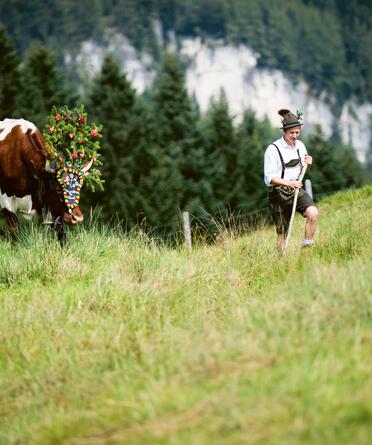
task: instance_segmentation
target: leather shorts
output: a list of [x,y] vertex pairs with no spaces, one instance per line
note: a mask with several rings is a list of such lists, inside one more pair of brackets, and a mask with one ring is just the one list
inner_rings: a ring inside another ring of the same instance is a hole
[[[276,186],[269,186],[268,198],[270,210],[272,216],[275,224],[277,234],[284,234],[287,232],[291,215],[294,197],[294,193],[292,193],[292,197],[289,197],[280,193],[280,189]],[[309,194],[301,187],[298,194],[298,198],[296,207],[296,211],[300,213],[305,217],[305,213],[307,208],[315,205]],[[290,188],[287,187],[288,193]]]

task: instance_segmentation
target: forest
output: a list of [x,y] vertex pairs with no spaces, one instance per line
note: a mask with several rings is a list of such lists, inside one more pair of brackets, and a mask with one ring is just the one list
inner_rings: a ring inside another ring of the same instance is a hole
[[[128,229],[137,225],[168,234],[178,229],[180,211],[187,210],[204,226],[218,216],[224,223],[231,217],[252,220],[258,215],[266,213],[266,190],[262,180],[263,154],[266,146],[281,134],[266,121],[259,121],[251,110],[246,110],[240,124],[235,124],[223,91],[211,104],[207,112],[202,114],[195,100],[187,94],[183,68],[176,55],[161,51],[154,38],[151,17],[160,17],[164,30],[175,29],[178,35],[202,33],[231,40],[248,42],[260,52],[262,66],[287,66],[290,73],[304,76],[319,90],[340,91],[338,97],[353,95],[368,98],[368,52],[360,49],[370,34],[364,33],[359,45],[349,44],[342,20],[352,19],[342,1],[290,1],[280,10],[270,1],[263,6],[257,1],[178,1],[146,0],[75,2],[64,0],[54,2],[48,1],[39,2],[10,1],[6,10],[4,1],[0,3],[1,20],[0,37],[0,119],[22,117],[34,122],[43,130],[53,105],[74,107],[84,103],[89,119],[103,126],[102,152],[104,191],[83,192],[82,206],[97,208],[97,215],[105,221],[120,221]],[[158,56],[159,70],[152,87],[141,96],[136,92],[113,54],[107,53],[101,69],[87,90],[82,91],[66,74],[61,63],[62,48],[76,46],[85,38],[99,38],[105,26],[114,26],[124,31],[139,50],[149,49]],[[304,142],[315,159],[311,175],[315,197],[362,183],[364,174],[352,148],[343,146],[338,139],[326,140],[319,129]],[[326,41],[313,30],[305,31],[320,38],[318,51],[304,49],[304,45],[316,44],[312,37],[298,40],[310,22],[314,26],[326,24],[327,37]],[[352,13],[362,29],[369,19],[361,11],[369,8],[367,3],[359,2],[361,7]],[[363,57],[353,71],[347,68],[352,57]],[[291,29],[286,39],[281,26]],[[279,41],[275,33],[282,36],[280,47],[275,48]],[[284,64],[285,54],[292,56]],[[22,3],[23,9],[15,8]]]
[[294,78],[304,78],[311,86],[314,92],[327,92],[337,98],[340,104],[348,98],[355,97],[362,101],[370,101],[372,97],[372,53],[372,3],[368,0],[289,0],[282,2],[274,0],[167,0],[81,0],[77,2],[70,0],[0,0],[0,20],[21,53],[27,51],[32,41],[38,41],[56,49],[59,57],[63,58],[63,51],[78,51],[80,43],[86,39],[100,40],[106,28],[114,28],[126,35],[137,49],[151,52],[155,58],[160,59],[162,50],[154,29],[154,19],[159,20],[162,26],[163,40],[167,40],[170,30],[174,31],[177,37],[188,36],[210,36],[234,43],[246,43],[259,54],[259,65],[280,69]]

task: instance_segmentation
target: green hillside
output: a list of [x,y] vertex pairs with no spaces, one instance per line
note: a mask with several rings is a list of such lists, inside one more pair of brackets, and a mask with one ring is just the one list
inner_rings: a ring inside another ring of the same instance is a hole
[[275,254],[274,228],[268,227],[243,237],[225,229],[214,246],[198,245],[190,253],[184,247],[170,248],[140,233],[119,235],[95,224],[70,233],[70,245],[62,251],[54,239],[39,228],[24,229],[15,248],[3,239],[0,244],[0,444],[24,444],[173,444],[230,444],[340,444],[367,445],[372,434],[372,388],[371,295],[372,186],[329,196],[320,203],[320,221],[316,248],[304,251],[299,248],[304,220],[296,219],[287,256],[281,260]]

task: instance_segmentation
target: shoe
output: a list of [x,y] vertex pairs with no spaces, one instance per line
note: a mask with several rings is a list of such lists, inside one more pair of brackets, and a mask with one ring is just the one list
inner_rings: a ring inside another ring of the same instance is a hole
[[314,247],[314,240],[310,240],[304,239],[303,241],[302,248],[309,248]]

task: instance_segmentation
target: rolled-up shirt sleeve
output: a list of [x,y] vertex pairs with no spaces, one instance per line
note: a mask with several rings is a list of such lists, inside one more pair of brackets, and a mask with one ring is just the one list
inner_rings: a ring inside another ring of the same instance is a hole
[[267,187],[271,185],[271,180],[276,177],[281,177],[281,172],[282,168],[280,160],[277,151],[273,145],[269,145],[265,151],[264,160],[264,181]]

